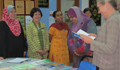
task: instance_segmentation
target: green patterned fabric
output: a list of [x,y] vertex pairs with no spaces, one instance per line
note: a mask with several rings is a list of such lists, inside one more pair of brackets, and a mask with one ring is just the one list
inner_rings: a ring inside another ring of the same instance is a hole
[[38,31],[39,41],[40,39],[40,44],[42,48],[43,51],[44,42],[43,44],[43,35],[41,30],[43,29],[40,29],[41,27],[40,21],[39,24],[39,29],[33,21],[31,21],[35,24],[34,25]]
[[45,59],[47,58],[48,54],[47,52],[45,55],[41,55],[35,51],[42,50],[49,49],[49,39],[47,31],[46,26],[44,23],[40,22],[39,24],[39,28],[37,28],[36,24],[33,22],[29,22],[31,23],[27,24],[26,33],[28,45],[28,57],[30,58]]

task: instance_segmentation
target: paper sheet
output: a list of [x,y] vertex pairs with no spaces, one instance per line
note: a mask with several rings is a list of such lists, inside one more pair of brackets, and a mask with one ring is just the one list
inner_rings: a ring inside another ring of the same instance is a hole
[[22,63],[24,61],[28,60],[28,58],[16,58],[14,59],[6,62],[11,63]]
[[55,24],[55,19],[53,17],[49,17],[49,26],[51,26],[54,22]]
[[[88,36],[89,35],[89,34],[81,29],[75,34],[79,34],[77,35],[82,34]],[[94,41],[95,37],[91,36],[88,37],[92,38]]]
[[35,65],[28,63],[27,64],[23,64],[14,66],[12,66],[9,68],[16,70],[20,70],[32,68],[37,67]]
[[32,62],[31,63],[31,64],[36,65],[41,65],[36,62],[38,62],[42,61],[40,60]]
[[31,16],[25,16],[25,19],[26,23],[25,21],[26,25],[26,27],[28,23],[32,22],[33,18],[32,20]]
[[0,64],[2,63],[4,62],[0,62]]

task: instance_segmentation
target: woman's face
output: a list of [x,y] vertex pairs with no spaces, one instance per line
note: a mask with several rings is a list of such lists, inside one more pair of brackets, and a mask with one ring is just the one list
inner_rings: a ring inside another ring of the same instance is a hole
[[92,15],[90,11],[86,11],[85,14],[89,17],[93,16]]
[[41,17],[41,13],[38,11],[34,13],[33,18],[34,23],[35,22],[39,22],[39,21]]
[[63,22],[63,16],[61,12],[57,12],[55,15],[55,18],[53,18],[57,21],[55,22]]
[[78,21],[77,18],[70,15],[67,16],[70,18],[70,22],[71,21],[75,24],[77,24]]
[[10,19],[15,20],[16,18],[16,10],[13,8],[9,14]]

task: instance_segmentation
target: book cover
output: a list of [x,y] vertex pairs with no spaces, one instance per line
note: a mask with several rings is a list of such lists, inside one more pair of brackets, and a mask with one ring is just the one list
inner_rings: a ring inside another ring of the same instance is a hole
[[72,32],[74,36],[78,37],[78,38],[82,39],[79,34],[82,34],[87,36],[93,39],[94,41],[95,37],[91,36],[88,36],[89,34],[81,29],[76,32],[78,33]]

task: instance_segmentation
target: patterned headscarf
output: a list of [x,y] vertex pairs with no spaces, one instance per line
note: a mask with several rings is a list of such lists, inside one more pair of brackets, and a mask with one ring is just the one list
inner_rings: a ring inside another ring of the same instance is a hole
[[90,47],[90,44],[83,43],[85,42],[83,40],[79,38],[74,36],[74,31],[75,33],[80,29],[81,29],[88,33],[96,33],[97,32],[96,29],[97,31],[96,26],[93,20],[83,13],[81,9],[77,7],[71,7],[68,12],[67,14],[71,16],[76,17],[78,21],[77,24],[72,23],[71,28],[69,31],[68,38],[67,36],[68,47],[71,52],[73,55],[73,63],[74,67],[79,67],[79,63],[80,63],[81,56],[78,56],[74,55],[74,51],[78,53],[81,52],[79,53],[84,52],[88,53],[87,54],[87,55],[91,55],[91,51],[89,51]]
[[19,20],[16,19],[12,20],[9,16],[8,11],[10,14],[11,10],[15,7],[11,5],[9,5],[5,7],[3,11],[2,20],[3,21],[5,21],[14,35],[17,36],[19,36],[21,32],[21,30]]
[[86,20],[86,19],[90,18],[88,16],[84,14],[82,10],[78,7],[74,6],[75,7],[71,7],[68,12],[67,15],[70,15],[77,18],[78,20],[77,24],[74,24],[73,22],[72,27],[72,31],[77,32],[83,25],[83,24]]
[[[72,54],[74,54],[73,50],[74,50],[82,46],[84,42],[80,39],[76,37],[75,37],[73,32],[75,32],[75,33],[80,29],[81,29],[87,32],[88,24],[91,23],[87,21],[90,21],[87,19],[91,19],[89,17],[84,14],[80,8],[76,7],[71,7],[68,12],[67,15],[69,15],[77,18],[78,21],[77,24],[72,23],[71,28],[68,35],[67,39],[68,43],[68,47]],[[87,46],[86,46],[84,51],[88,52],[90,47],[89,46],[88,44]]]

